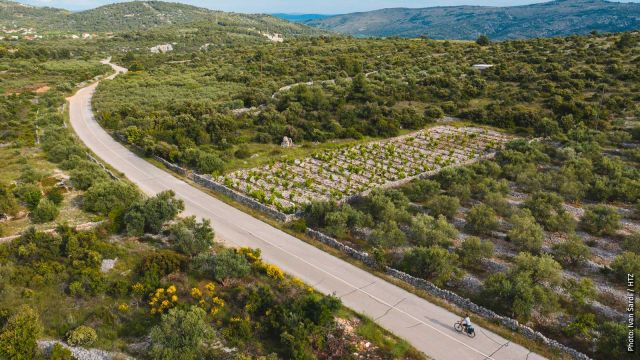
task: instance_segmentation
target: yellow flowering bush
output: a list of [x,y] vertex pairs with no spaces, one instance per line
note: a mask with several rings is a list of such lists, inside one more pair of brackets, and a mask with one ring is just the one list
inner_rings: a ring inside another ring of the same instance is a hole
[[151,297],[149,304],[151,307],[151,314],[161,314],[172,308],[176,305],[178,301],[178,297],[176,294],[176,287],[172,285],[165,289],[159,287]]
[[144,293],[145,288],[143,287],[145,286],[138,282],[138,283],[133,284],[131,288],[133,293],[137,295],[137,294],[141,294]]
[[120,305],[119,303],[118,309],[120,312],[125,313],[129,311],[129,305],[125,303],[121,303]]
[[197,301],[198,306],[208,312],[211,316],[215,316],[225,305],[224,300],[215,295],[215,285],[212,283],[208,283],[205,287],[205,294],[198,288],[192,288],[190,293],[193,299]]
[[196,299],[200,299],[202,297],[202,293],[200,289],[196,288],[192,288],[190,294],[191,292],[191,296]]
[[243,247],[238,250],[239,253],[243,255],[252,263],[260,262],[261,260],[261,253],[260,249],[254,249],[246,247]]
[[276,280],[283,280],[285,276],[284,277],[284,272],[278,267],[274,265],[270,264],[265,264],[263,267],[268,277],[269,277]]
[[291,285],[295,287],[301,288],[305,288],[307,287],[305,283],[300,279],[296,277],[295,277],[291,279]]

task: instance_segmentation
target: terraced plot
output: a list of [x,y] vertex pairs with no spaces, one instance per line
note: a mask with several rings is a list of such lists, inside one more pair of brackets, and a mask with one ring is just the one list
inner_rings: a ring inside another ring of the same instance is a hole
[[228,187],[251,197],[265,204],[286,213],[294,213],[304,205],[314,200],[334,200],[343,201],[353,196],[366,193],[375,188],[398,186],[418,177],[433,175],[445,167],[457,166],[492,156],[498,148],[511,139],[511,137],[491,130],[469,127],[438,126],[395,138],[316,154],[310,157],[289,162],[278,162],[258,168],[237,171],[215,179]]

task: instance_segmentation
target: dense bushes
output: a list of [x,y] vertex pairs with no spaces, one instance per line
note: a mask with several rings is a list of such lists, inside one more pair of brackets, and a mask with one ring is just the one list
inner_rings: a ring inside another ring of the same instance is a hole
[[128,208],[133,204],[139,200],[141,196],[137,189],[133,185],[120,181],[106,181],[95,184],[83,195],[83,207],[88,211],[97,213],[103,215],[107,215],[112,211],[117,210],[121,211]]
[[38,314],[31,308],[26,305],[19,308],[15,314],[9,318],[0,330],[0,357],[4,359],[29,360],[37,358],[37,346],[36,342],[42,333],[42,326],[40,322]]
[[53,221],[57,217],[59,213],[59,209],[57,208],[56,204],[48,199],[41,199],[35,209],[34,208],[30,215],[34,223],[43,223]]
[[224,282],[229,279],[236,279],[245,277],[250,273],[251,269],[250,263],[244,255],[233,249],[226,249],[216,253],[210,253],[202,254],[195,258],[191,263],[191,268],[204,276],[210,276],[218,282]]
[[445,249],[437,246],[427,248],[421,247],[413,249],[406,254],[403,259],[401,265],[401,269],[411,274],[427,279],[440,286],[449,280],[455,277],[460,273],[456,266],[458,261],[458,255],[449,252]]
[[499,273],[491,274],[484,284],[485,289],[482,297],[484,301],[497,309],[501,309],[516,318],[527,320],[534,310],[544,313],[548,313],[558,308],[558,296],[552,291],[552,287],[560,285],[560,265],[551,258],[545,255],[538,257],[522,253],[515,259],[516,267],[507,273]]
[[170,310],[167,314],[163,315],[160,324],[151,329],[151,354],[154,358],[161,359],[177,359],[194,360],[202,358],[207,354],[209,347],[215,339],[216,335],[212,327],[208,324],[206,312],[200,308],[194,306],[187,310],[175,309]]
[[92,328],[84,325],[68,332],[66,336],[66,341],[69,345],[74,346],[87,347],[93,344],[97,340],[97,336],[96,331]]
[[[155,196],[135,203],[128,199],[123,199],[119,200],[122,207],[116,206],[111,207],[111,209],[126,209],[123,219],[125,229],[128,235],[133,236],[142,236],[145,232],[154,233],[158,233],[166,222],[174,219],[180,212],[184,210],[184,204],[182,200],[175,199],[175,193],[171,190],[162,192]],[[111,190],[100,190],[97,194],[109,194]],[[125,185],[120,185],[128,191],[133,191]],[[93,191],[89,190],[86,196],[93,195]],[[139,194],[135,193],[134,198],[139,198]]]
[[192,257],[204,252],[212,247],[214,238],[214,233],[209,220],[203,220],[199,223],[197,222],[195,217],[188,217],[179,221],[171,226],[170,231],[170,236],[169,241],[173,244],[176,249],[182,253]]
[[592,206],[587,208],[582,218],[581,225],[587,232],[597,235],[614,235],[617,230],[621,228],[620,219],[621,221],[621,216],[613,209],[603,205],[599,205],[597,206]]
[[18,204],[14,195],[8,186],[0,183],[0,215],[14,215],[18,210]]
[[499,225],[496,212],[491,208],[483,204],[473,206],[467,215],[466,219],[465,230],[475,234],[489,234],[497,229]]
[[[404,39],[368,40],[343,38],[321,41],[309,39],[290,39],[290,47],[278,48],[263,44],[237,45],[232,52],[218,51],[172,54],[171,58],[189,61],[189,65],[180,66],[177,75],[175,63],[163,63],[149,54],[121,57],[122,64],[147,69],[100,86],[95,101],[100,121],[108,127],[127,135],[128,140],[167,158],[209,173],[220,171],[222,165],[247,156],[245,143],[279,143],[285,135],[297,142],[324,142],[335,138],[388,137],[396,134],[402,129],[417,129],[434,119],[447,115],[542,136],[563,136],[579,129],[606,129],[632,107],[631,101],[636,89],[628,86],[624,77],[604,76],[615,70],[615,74],[636,74],[633,58],[614,50],[614,54],[606,54],[599,46],[604,42],[613,49],[618,39],[613,35],[577,37],[561,39],[538,39],[534,42],[494,42],[481,47],[469,43],[414,42]],[[589,191],[594,195],[631,198],[639,196],[637,181],[626,179],[596,179],[611,191]],[[567,173],[561,188],[569,196],[580,196],[589,189],[574,186],[576,178]],[[468,65],[480,60],[497,65],[483,72],[470,70]],[[280,86],[314,80],[313,85],[302,85],[278,92]],[[259,107],[261,111],[233,113],[229,110],[244,107]],[[343,53],[350,53],[355,67],[340,59]],[[428,72],[421,66],[415,66],[415,59],[425,59]],[[546,53],[547,62],[530,54]],[[616,56],[615,66],[610,64],[609,56]],[[140,91],[143,83],[149,91]],[[252,59],[259,59],[260,67]]]

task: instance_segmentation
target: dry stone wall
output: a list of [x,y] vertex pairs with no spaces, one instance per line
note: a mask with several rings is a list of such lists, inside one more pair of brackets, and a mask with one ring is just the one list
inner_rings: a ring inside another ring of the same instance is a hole
[[210,176],[197,174],[193,173],[192,176],[193,181],[200,185],[224,195],[225,195],[242,204],[251,208],[262,212],[273,218],[283,222],[289,222],[298,217],[292,214],[286,214],[270,207],[264,205],[257,201],[212,180]]

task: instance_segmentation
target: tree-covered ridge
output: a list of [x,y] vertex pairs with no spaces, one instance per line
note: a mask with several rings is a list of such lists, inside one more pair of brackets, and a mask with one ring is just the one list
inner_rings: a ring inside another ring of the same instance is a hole
[[66,10],[50,8],[51,7],[37,7],[26,5],[11,1],[4,0],[0,0],[0,26],[8,28],[21,27],[31,27],[37,24],[45,23],[53,20],[57,17],[63,17],[72,13]]
[[32,27],[41,32],[117,32],[138,31],[168,26],[174,26],[183,27],[193,23],[213,23],[223,26],[238,27],[271,33],[280,33],[286,36],[319,34],[323,32],[300,24],[290,23],[284,20],[268,15],[252,15],[221,12],[178,3],[174,3],[159,1],[136,1],[108,5],[80,12],[70,12],[63,10],[48,8],[29,7],[10,2],[2,2],[4,6],[0,7],[0,25],[7,27],[16,26],[20,27],[25,26]]
[[[492,43],[487,46],[468,43],[394,39],[380,40],[358,40],[342,38],[301,39],[278,45],[235,46],[229,49],[155,55],[131,52],[115,60],[133,69],[128,75],[101,85],[94,100],[95,108],[103,125],[126,136],[130,142],[177,162],[195,167],[206,173],[224,171],[225,163],[231,168],[268,162],[282,155],[304,155],[339,141],[353,142],[365,138],[387,138],[411,129],[418,129],[445,115],[537,136],[562,134],[581,124],[590,128],[607,129],[625,113],[637,111],[633,102],[638,96],[640,49],[636,32],[622,35],[590,36]],[[285,135],[301,146],[288,150],[279,150],[278,146]],[[495,66],[483,71],[473,69],[472,64],[487,63]],[[204,155],[215,160],[216,167],[202,166]]]
[[307,25],[356,36],[390,37],[394,36],[409,37],[418,37],[425,36],[436,39],[474,39],[483,34],[493,39],[517,39],[586,34],[592,31],[607,32],[616,32],[636,30],[640,27],[640,5],[633,3],[623,3],[598,0],[556,0],[542,3],[507,7],[460,6],[434,7],[419,9],[396,8],[325,17],[303,21]]

